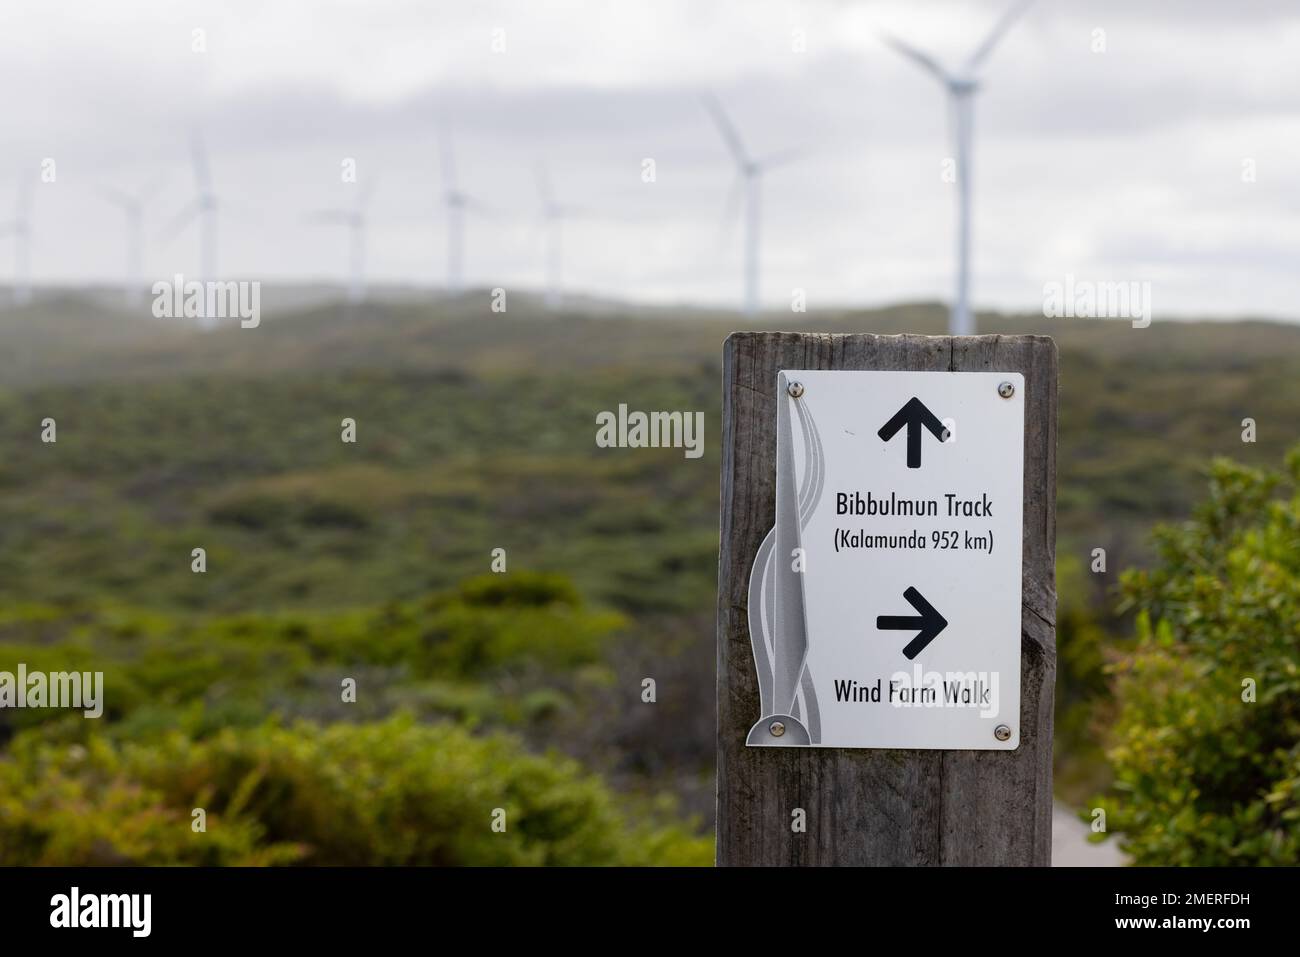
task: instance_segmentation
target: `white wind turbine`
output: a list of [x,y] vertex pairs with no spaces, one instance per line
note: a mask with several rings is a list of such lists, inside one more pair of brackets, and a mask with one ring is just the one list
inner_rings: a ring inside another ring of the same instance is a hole
[[452,295],[461,291],[463,284],[465,216],[467,210],[486,211],[486,206],[459,188],[456,172],[454,152],[449,135],[444,128],[440,133],[440,168],[443,190],[443,201],[446,208],[448,233],[447,240],[447,289]]
[[324,210],[312,214],[310,218],[317,222],[342,225],[348,228],[350,272],[348,298],[354,304],[362,302],[366,296],[364,279],[366,212],[377,182],[372,178],[359,188],[352,208]]
[[209,164],[202,140],[196,134],[191,141],[191,161],[195,177],[196,191],[194,199],[174,217],[165,233],[165,238],[172,238],[197,218],[200,232],[200,281],[212,281],[216,279],[217,221],[218,201],[212,187]]
[[133,193],[107,186],[101,188],[100,192],[104,199],[121,210],[127,219],[128,232],[127,245],[127,268],[123,285],[124,299],[128,306],[136,305],[141,301],[146,282],[143,271],[144,225],[144,206],[157,192],[161,185],[161,180],[157,180],[147,188]]
[[973,121],[973,98],[979,87],[975,73],[997,44],[1033,0],[1018,0],[1003,15],[973,54],[957,71],[949,71],[930,56],[892,36],[883,37],[886,43],[936,77],[945,85],[949,97],[951,132],[955,155],[958,198],[957,274],[955,295],[950,316],[949,333],[953,335],[970,335],[975,333],[974,319],[969,303],[971,176]]
[[736,164],[737,170],[724,213],[724,221],[730,220],[743,192],[745,215],[744,260],[744,313],[747,318],[754,318],[759,311],[760,293],[760,260],[761,186],[763,174],[798,157],[802,150],[784,150],[756,160],[749,155],[737,131],[715,96],[707,95],[703,98],[704,105],[716,125]]
[[13,304],[20,306],[29,303],[32,297],[31,288],[30,264],[31,216],[33,192],[32,184],[28,181],[24,180],[19,187],[13,220],[0,226],[0,234],[12,235],[14,239],[14,271]]
[[542,204],[541,215],[546,236],[546,272],[547,276],[545,302],[549,309],[558,309],[562,301],[562,226],[565,219],[581,212],[579,207],[559,204],[555,200],[548,169],[544,163],[538,163],[535,169],[536,180]]

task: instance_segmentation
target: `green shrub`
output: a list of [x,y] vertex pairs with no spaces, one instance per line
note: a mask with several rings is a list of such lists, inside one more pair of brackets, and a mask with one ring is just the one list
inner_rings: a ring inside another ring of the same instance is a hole
[[523,572],[506,576],[494,574],[481,575],[463,582],[450,598],[434,600],[435,606],[457,601],[470,607],[548,607],[558,605],[577,607],[581,601],[576,590],[568,579],[560,575],[531,572]]
[[368,528],[370,519],[361,507],[345,501],[317,500],[309,502],[303,506],[300,517],[301,523],[307,527],[348,529],[352,530]]
[[1116,782],[1113,794],[1105,801],[1110,829],[1125,832],[1124,847],[1139,865],[1300,865],[1300,492],[1300,447],[1287,457],[1288,477],[1265,474],[1221,460],[1213,464],[1210,496],[1186,526],[1160,529],[1157,538],[1161,564],[1151,572],[1129,571],[1122,580],[1127,600],[1139,611],[1137,645],[1114,669],[1119,708],[1111,757]]
[[247,496],[231,497],[211,507],[208,512],[208,517],[217,524],[231,525],[252,530],[264,530],[283,523],[286,511],[283,503],[277,498],[266,495],[245,495]]
[[[633,820],[600,781],[566,758],[530,756],[510,737],[476,737],[451,724],[421,725],[402,717],[379,723],[325,727],[307,724],[226,730],[200,742],[175,732],[141,745],[94,738],[88,746],[54,744],[31,733],[20,735],[0,764],[0,864],[219,864],[296,863],[324,865],[605,865],[708,864],[713,842],[680,828]],[[207,811],[207,832],[193,833],[189,817],[196,806]],[[491,826],[495,808],[505,810],[505,831],[496,833]]]
[[[12,670],[21,661],[32,671],[92,670],[105,672],[105,719],[126,724],[133,733],[179,727],[193,733],[223,721],[256,725],[273,712],[315,719],[340,716],[326,708],[335,701],[340,676],[384,673],[384,695],[369,695],[367,703],[390,714],[402,703],[425,716],[436,713],[472,720],[490,715],[543,716],[544,707],[512,709],[507,697],[553,686],[560,674],[601,661],[610,638],[627,624],[621,615],[586,608],[566,578],[517,570],[508,576],[489,575],[419,601],[326,612],[252,613],[228,616],[179,616],[115,606],[68,612],[41,605],[14,606],[0,613],[0,669]],[[0,726],[23,728],[62,720],[59,710],[31,710],[0,713]],[[517,679],[487,695],[485,682],[507,673]],[[559,707],[563,697],[555,692],[548,703]]]
[[71,866],[145,865],[252,865],[288,863],[303,856],[303,850],[290,844],[267,843],[257,821],[248,817],[209,815],[206,834],[193,832],[191,813],[198,804],[183,806],[168,804],[163,793],[130,775],[123,755],[104,739],[92,739],[89,744],[54,745],[30,734],[17,737],[9,756],[0,757],[0,865]]
[[421,633],[427,649],[428,665],[435,674],[474,677],[503,668],[533,664],[563,672],[599,660],[607,638],[626,623],[620,614],[585,610],[570,581],[560,576],[523,572],[508,576],[486,575],[468,580],[455,591],[433,598],[424,614]]
[[1057,675],[1054,722],[1055,746],[1054,778],[1057,795],[1076,804],[1111,782],[1098,729],[1107,726],[1113,710],[1109,677],[1106,672],[1106,650],[1115,643],[1097,609],[1104,606],[1094,576],[1078,557],[1069,554],[1058,558],[1056,569],[1058,601],[1056,616],[1057,634]]

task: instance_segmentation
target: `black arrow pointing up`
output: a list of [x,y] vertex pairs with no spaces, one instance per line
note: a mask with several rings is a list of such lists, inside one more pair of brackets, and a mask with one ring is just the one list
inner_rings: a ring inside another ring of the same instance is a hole
[[904,597],[920,615],[916,616],[878,616],[876,628],[880,630],[918,630],[918,634],[904,647],[903,652],[907,659],[912,660],[941,632],[945,629],[948,623],[944,617],[937,612],[915,588],[909,586],[904,593]]
[[921,451],[922,427],[928,429],[941,442],[947,441],[948,433],[946,427],[918,398],[913,397],[877,432],[881,439],[887,442],[905,425],[907,426],[907,467],[915,469],[921,467]]

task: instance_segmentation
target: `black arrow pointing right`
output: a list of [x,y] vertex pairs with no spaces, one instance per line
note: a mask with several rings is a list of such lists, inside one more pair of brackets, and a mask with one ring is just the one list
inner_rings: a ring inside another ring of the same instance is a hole
[[878,432],[879,437],[887,443],[905,424],[907,428],[907,467],[913,469],[921,467],[921,451],[922,427],[927,428],[941,443],[947,440],[948,432],[943,423],[917,398],[913,396]]
[[880,630],[918,630],[916,636],[904,647],[903,652],[907,659],[912,660],[941,632],[946,628],[948,622],[915,588],[909,586],[904,593],[904,597],[920,615],[916,616],[878,616],[876,628]]

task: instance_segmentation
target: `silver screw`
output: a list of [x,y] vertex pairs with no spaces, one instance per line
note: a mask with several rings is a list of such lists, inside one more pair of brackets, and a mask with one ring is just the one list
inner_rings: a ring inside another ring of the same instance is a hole
[[998,392],[1001,397],[1006,398],[1010,398],[1015,393],[1014,385],[1010,382],[1002,382],[998,387]]
[[775,737],[780,737],[784,735],[786,729],[784,724],[779,721],[774,721],[769,726],[770,733]]
[[796,399],[801,397],[804,393],[804,386],[801,382],[793,381],[788,384],[787,389],[789,396]]
[[1004,724],[1000,724],[994,730],[994,734],[997,740],[1002,741],[1006,741],[1010,739],[1012,733],[1010,727]]

